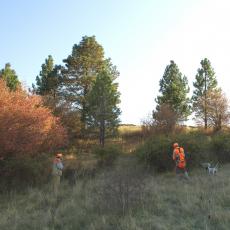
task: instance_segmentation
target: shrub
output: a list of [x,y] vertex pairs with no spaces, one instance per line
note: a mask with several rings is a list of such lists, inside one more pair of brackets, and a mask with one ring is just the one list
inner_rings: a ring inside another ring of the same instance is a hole
[[203,162],[210,161],[209,162],[213,160],[214,156],[212,152],[211,146],[211,142],[212,138],[204,133],[197,131],[199,132],[196,132],[182,133],[173,138],[174,142],[178,142],[180,146],[184,148],[187,160],[188,165],[189,167],[193,167],[197,166],[201,163]]
[[230,134],[228,133],[217,133],[219,134],[215,134],[212,139],[212,147],[213,153],[218,161],[222,163],[230,162]]
[[23,190],[31,186],[38,186],[43,185],[48,182],[49,177],[51,170],[51,162],[47,158],[47,154],[41,154],[35,157],[25,156],[20,158],[11,157],[13,158],[8,158],[0,162],[0,166],[1,168],[0,172],[1,182],[1,190]]
[[67,141],[67,136],[65,130],[60,123],[59,118],[53,116],[50,110],[42,105],[41,97],[33,95],[29,95],[21,89],[18,89],[14,91],[9,90],[4,82],[0,80],[0,134],[0,157],[4,159],[1,163],[0,171],[1,179],[3,180],[7,187],[19,186],[39,184],[43,181],[42,177],[47,178],[46,171],[42,165],[47,163],[45,161],[49,162],[45,156],[40,153],[44,152],[50,152],[65,145]]
[[148,166],[152,166],[158,171],[163,171],[170,170],[174,167],[174,163],[172,160],[172,155],[173,149],[172,147],[173,143],[178,142],[180,146],[184,148],[186,156],[188,168],[197,166],[201,163],[207,161],[215,160],[215,156],[211,150],[211,137],[203,133],[199,132],[192,132],[190,133],[180,133],[176,135],[157,135],[148,140],[141,146],[136,150],[136,153],[141,160],[145,162]]
[[52,149],[63,146],[67,139],[66,133],[64,129],[61,125],[58,118],[54,117],[49,109],[43,106],[42,103],[41,97],[33,95],[34,96],[29,95],[21,89],[14,91],[9,91],[4,82],[0,81],[0,133],[5,135],[0,135],[0,155],[6,157],[26,155],[35,155],[41,152],[51,151]]
[[107,166],[112,165],[115,160],[122,152],[120,148],[118,146],[114,145],[108,145],[103,147],[99,146],[93,149],[93,153],[97,156],[99,164],[103,166]]
[[96,175],[97,169],[97,160],[95,159],[87,160],[79,159],[73,160],[75,159],[71,159],[70,161],[65,160],[64,165],[65,166],[64,168],[62,178],[66,180],[67,180],[70,185],[75,185],[78,179],[84,179],[89,180],[87,179],[92,178]]
[[161,135],[162,136],[157,136],[153,137],[147,141],[136,150],[136,153],[141,160],[145,162],[147,166],[154,166],[154,168],[158,171],[164,171],[168,169],[172,169],[173,168],[173,164],[171,156],[172,154],[172,148],[171,150],[172,143],[171,139],[168,137]]

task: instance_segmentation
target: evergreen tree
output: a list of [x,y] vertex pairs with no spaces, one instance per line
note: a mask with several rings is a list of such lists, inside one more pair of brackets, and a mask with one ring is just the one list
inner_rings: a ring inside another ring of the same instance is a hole
[[65,100],[72,104],[72,109],[74,108],[78,111],[80,111],[83,128],[84,131],[86,127],[86,122],[88,114],[88,109],[86,101],[86,98],[91,89],[93,80],[95,80],[96,76],[103,68],[105,64],[104,56],[104,52],[102,47],[96,40],[95,36],[90,37],[84,36],[79,44],[75,44],[73,47],[71,56],[70,54],[67,59],[63,60],[66,65],[66,69],[62,72],[64,77],[63,93]]
[[50,54],[46,60],[45,58],[45,63],[41,65],[42,70],[40,71],[39,76],[36,77],[36,88],[34,85],[33,87],[38,95],[47,95],[52,94],[55,98],[56,92],[60,82],[60,78],[58,76],[58,66],[54,66],[54,61],[51,55]]
[[[215,90],[217,87],[217,81],[216,79],[214,70],[211,65],[210,61],[206,58],[200,62],[201,66],[202,67],[198,69],[196,76],[196,80],[193,84],[193,85],[195,89],[193,92],[192,100],[193,102],[193,110],[195,113],[196,118],[201,119],[199,118],[203,119],[205,129],[207,129],[208,125],[208,118],[207,103],[208,99],[207,94],[208,91]],[[203,98],[202,103],[200,103],[200,98]]]
[[11,91],[15,91],[16,90],[19,85],[20,87],[20,81],[19,83],[18,76],[16,74],[15,70],[11,69],[11,67],[10,63],[6,63],[8,64],[5,64],[5,68],[0,71],[0,79],[4,79],[2,80],[6,81],[7,87],[9,87]]
[[116,76],[112,75],[111,71],[107,70],[108,71],[104,70],[97,75],[96,79],[93,84],[92,89],[88,95],[87,100],[89,107],[89,118],[91,125],[99,130],[99,136],[100,144],[104,147],[104,143],[106,132],[110,132],[115,130],[119,123],[119,116],[121,112],[117,106],[120,102],[120,94],[118,91],[118,84],[113,82],[116,78]]
[[40,75],[36,77],[36,86],[32,84],[33,90],[37,95],[42,95],[43,97],[44,104],[52,109],[52,110],[55,114],[55,112],[58,102],[58,90],[60,85],[62,81],[60,73],[61,71],[61,66],[54,66],[54,61],[51,55],[50,54],[46,60],[45,58],[45,63],[40,67],[42,68],[39,74]]
[[171,64],[166,67],[163,77],[160,81],[160,89],[161,95],[156,98],[157,105],[156,110],[159,111],[162,105],[167,104],[177,116],[178,117],[178,121],[185,121],[190,113],[190,104],[189,106],[190,101],[187,95],[189,91],[188,82],[186,76],[182,77],[182,73],[180,72],[178,67],[174,61],[172,61],[169,63]]

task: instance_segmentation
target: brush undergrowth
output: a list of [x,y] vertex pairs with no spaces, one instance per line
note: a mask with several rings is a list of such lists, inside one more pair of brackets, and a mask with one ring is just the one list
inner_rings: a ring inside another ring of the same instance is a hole
[[184,148],[186,156],[188,168],[192,168],[199,167],[200,163],[207,162],[216,163],[218,162],[222,164],[230,163],[230,135],[227,133],[219,133],[211,135],[206,134],[201,132],[191,132],[185,134],[185,133],[166,135],[159,135],[153,136],[148,139],[142,144],[138,146],[135,152],[139,159],[146,164],[146,166],[155,168],[155,170],[160,171],[166,171],[171,170],[174,166],[174,162],[172,161],[173,143],[178,142],[180,146]]
[[57,199],[54,198],[48,186],[41,189],[30,189],[22,193],[15,193],[1,194],[0,200],[1,204],[0,215],[0,229],[23,230],[30,230],[37,229],[74,230],[78,229],[83,230],[150,230],[154,229],[158,230],[179,229],[208,229],[213,230],[230,229],[230,201],[229,196],[230,190],[229,175],[230,177],[229,165],[222,166],[216,176],[211,176],[207,175],[206,171],[197,169],[191,172],[189,181],[179,180],[176,178],[173,172],[164,173],[159,175],[151,171],[147,171],[144,167],[139,165],[133,157],[125,156],[118,159],[116,165],[109,169],[107,168],[94,177],[80,178],[74,186],[70,186],[64,181],[62,181],[60,192]]

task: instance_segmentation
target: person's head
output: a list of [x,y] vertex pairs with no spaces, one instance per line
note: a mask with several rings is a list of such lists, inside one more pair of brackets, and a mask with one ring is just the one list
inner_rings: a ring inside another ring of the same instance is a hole
[[56,159],[57,158],[61,159],[63,155],[61,154],[63,153],[57,153],[56,155]]
[[173,146],[173,148],[175,148],[179,147],[178,143],[174,143]]

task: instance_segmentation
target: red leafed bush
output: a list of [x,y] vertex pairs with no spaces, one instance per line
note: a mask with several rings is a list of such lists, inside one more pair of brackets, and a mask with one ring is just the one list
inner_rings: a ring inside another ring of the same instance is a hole
[[66,144],[67,138],[65,130],[60,123],[59,118],[53,116],[50,110],[42,105],[42,101],[39,96],[29,95],[21,89],[15,91],[9,91],[4,81],[0,81],[0,155],[4,157],[34,155],[43,152],[51,151]]

